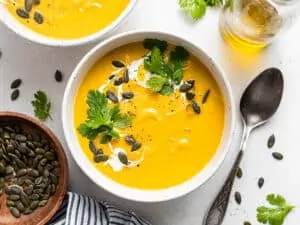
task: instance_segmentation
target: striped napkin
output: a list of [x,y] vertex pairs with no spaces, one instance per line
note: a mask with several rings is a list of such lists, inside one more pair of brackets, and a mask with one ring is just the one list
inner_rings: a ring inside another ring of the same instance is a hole
[[67,193],[65,198],[60,208],[53,218],[46,225],[152,225],[143,219],[138,217],[134,212],[130,212],[126,213],[111,205],[106,202],[98,202],[89,197],[83,196],[73,193]]

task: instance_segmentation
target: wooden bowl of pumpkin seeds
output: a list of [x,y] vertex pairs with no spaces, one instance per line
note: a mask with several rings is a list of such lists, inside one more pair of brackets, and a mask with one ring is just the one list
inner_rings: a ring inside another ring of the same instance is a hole
[[60,143],[53,133],[47,127],[37,120],[25,115],[13,112],[0,112],[0,225],[20,224],[25,225],[41,225],[47,223],[59,208],[66,192],[68,180],[68,168],[66,156]]

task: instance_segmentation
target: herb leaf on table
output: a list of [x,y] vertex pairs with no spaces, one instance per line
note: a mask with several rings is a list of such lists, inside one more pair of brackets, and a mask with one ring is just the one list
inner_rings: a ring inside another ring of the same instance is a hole
[[271,225],[282,225],[286,217],[290,212],[295,207],[287,204],[285,199],[280,195],[277,195],[271,194],[267,196],[267,201],[268,201],[270,205],[271,205],[275,207],[270,207],[262,206],[258,208],[257,209],[257,220],[261,223],[265,224],[269,223]]
[[90,140],[94,140],[99,134],[103,134],[103,135],[100,141],[103,145],[104,144],[112,140],[112,138],[120,138],[119,133],[113,128],[126,128],[132,124],[132,119],[128,115],[120,113],[120,109],[118,105],[109,108],[107,96],[97,90],[90,90],[88,94],[86,102],[88,106],[87,117],[85,123],[81,124],[78,129],[79,133],[83,136]]
[[34,112],[36,117],[42,121],[44,121],[49,118],[52,119],[50,113],[51,107],[51,103],[48,98],[45,92],[44,92],[40,90],[34,94],[35,101],[34,99],[31,103],[34,108]]

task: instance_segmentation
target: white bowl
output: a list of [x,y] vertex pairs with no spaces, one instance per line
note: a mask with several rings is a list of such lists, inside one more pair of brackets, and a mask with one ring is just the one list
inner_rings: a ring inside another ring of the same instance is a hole
[[[170,200],[184,195],[192,191],[203,184],[213,176],[224,160],[230,147],[236,120],[236,114],[232,92],[226,77],[220,68],[211,57],[198,47],[186,40],[172,34],[154,31],[135,31],[124,33],[113,37],[101,43],[86,54],[75,69],[69,80],[65,91],[62,108],[62,119],[64,132],[66,140],[72,155],[79,166],[90,179],[100,187],[120,197],[127,199],[144,202],[157,202]],[[116,48],[134,42],[142,41],[146,38],[156,38],[164,40],[175,45],[182,45],[192,54],[198,58],[210,71],[217,82],[225,99],[225,124],[222,139],[218,149],[215,154],[206,167],[191,179],[179,185],[165,189],[159,190],[141,190],[125,186],[114,181],[97,170],[94,165],[90,162],[82,150],[76,136],[76,129],[74,126],[74,101],[77,91],[88,72],[95,63],[102,57]]]
[[133,9],[137,2],[137,0],[130,0],[130,2],[124,11],[120,15],[119,17],[106,27],[91,35],[76,39],[62,40],[49,37],[39,34],[28,28],[15,19],[14,17],[3,4],[2,5],[0,0],[0,20],[10,29],[16,33],[20,36],[33,42],[35,42],[43,45],[60,47],[75,46],[91,43],[98,41],[104,38],[111,32],[120,25],[120,24],[129,14]]

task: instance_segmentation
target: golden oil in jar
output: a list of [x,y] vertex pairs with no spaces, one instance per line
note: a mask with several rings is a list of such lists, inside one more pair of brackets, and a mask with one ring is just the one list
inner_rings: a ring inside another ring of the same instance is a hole
[[231,44],[241,47],[243,47],[259,49],[264,47],[271,42],[271,41],[281,30],[283,20],[278,11],[275,4],[268,0],[228,0],[221,14],[220,19],[220,26],[221,32],[225,40]]

